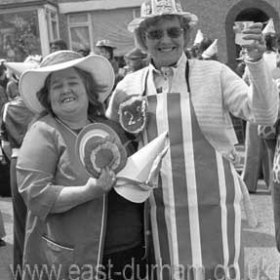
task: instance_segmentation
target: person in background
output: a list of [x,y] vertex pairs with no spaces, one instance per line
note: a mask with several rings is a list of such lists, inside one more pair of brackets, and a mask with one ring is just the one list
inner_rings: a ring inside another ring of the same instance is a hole
[[[57,51],[45,57],[38,68],[25,71],[20,78],[20,93],[29,109],[40,116],[28,130],[23,141],[17,161],[17,177],[19,191],[27,206],[26,232],[23,259],[23,269],[35,266],[44,274],[43,267],[60,269],[60,279],[70,279],[73,272],[78,270],[83,274],[90,274],[92,279],[102,275],[102,279],[125,279],[124,268],[133,262],[144,274],[145,270],[143,227],[143,204],[132,203],[118,195],[113,188],[116,181],[116,176],[113,170],[105,167],[98,178],[91,177],[78,158],[75,149],[75,144],[79,132],[90,123],[103,123],[113,128],[118,134],[129,155],[134,152],[134,146],[130,142],[130,138],[117,123],[106,119],[104,112],[104,101],[111,92],[114,82],[114,71],[108,60],[98,55],[90,55],[83,57],[74,51]],[[24,280],[33,279],[27,270],[26,272]]]
[[57,39],[50,42],[50,53],[60,50],[68,50],[68,46],[66,42],[64,40],[60,39]]
[[91,51],[90,50],[89,48],[82,48],[76,51],[78,52],[78,53],[85,57],[85,56],[89,55]]
[[262,57],[265,50],[265,44],[262,32],[262,23],[254,23],[248,30],[244,31],[246,40],[255,40],[246,46],[247,51],[245,61],[252,77],[253,84],[249,86],[225,64],[212,60],[187,59],[184,51],[188,44],[193,27],[197,22],[197,17],[192,13],[183,11],[179,0],[149,0],[142,4],[140,17],[135,19],[128,25],[128,29],[133,32],[138,47],[150,55],[150,65],[126,76],[117,86],[111,97],[106,115],[117,122],[120,104],[130,96],[143,96],[147,101],[147,113],[150,117],[142,134],[138,136],[142,145],[146,144],[165,131],[168,131],[170,146],[162,162],[158,184],[151,194],[149,201],[151,209],[150,214],[156,265],[157,279],[242,279],[242,258],[241,227],[241,190],[246,194],[244,183],[235,170],[233,164],[236,160],[235,145],[237,141],[230,117],[230,113],[237,117],[243,118],[259,124],[273,124],[277,117],[279,99],[275,84]]
[[[1,210],[0,208],[0,247],[6,246],[6,242],[5,242],[4,238],[6,235],[6,233],[5,229],[4,222]],[[4,160],[1,158],[3,157],[1,149],[0,150],[0,160]]]
[[[276,139],[276,129],[274,125],[269,126],[265,125],[258,125],[254,123],[247,122],[245,136],[245,157],[244,168],[242,173],[243,179],[250,193],[256,193],[259,179],[263,178],[267,188],[270,192],[271,189],[272,177],[272,168]],[[268,70],[275,79],[273,74],[277,67],[276,38],[275,34],[267,34],[263,32],[266,49],[263,55],[263,59],[268,67]],[[251,83],[247,67],[246,66],[243,78],[247,83]]]
[[[115,77],[115,81],[113,90],[121,79],[122,81],[123,75],[119,73],[119,66],[114,56],[114,51],[116,48],[111,41],[106,39],[101,39],[103,40],[100,40],[96,43],[97,53],[98,54],[108,59],[112,66],[114,71]],[[106,105],[108,102],[110,97],[109,95],[108,100],[106,100]]]
[[[10,171],[9,173],[10,167],[9,155],[8,153],[7,155],[2,146],[1,141],[0,142],[0,184],[1,186],[0,191],[0,195],[2,196],[9,197],[11,196],[10,183]],[[5,60],[0,61],[0,114],[2,111],[4,106],[9,100],[6,89],[7,89],[7,85],[9,81],[6,71]]]
[[3,106],[8,100],[7,92],[6,91],[7,85],[9,81],[8,77],[7,76],[6,70],[7,70],[4,63],[6,62],[3,59],[0,64],[0,110],[1,110]]
[[206,37],[204,37],[201,42],[197,45],[197,50],[196,57],[199,59],[203,59],[202,54],[213,44],[214,40],[210,38]]
[[0,86],[2,86],[6,92],[7,85],[9,81],[8,77],[7,76],[6,70],[7,70],[5,66],[5,60],[2,60],[0,64]]
[[[12,196],[13,216],[14,216],[13,223],[13,233],[14,240],[13,245],[13,267],[15,272],[22,267],[22,262],[25,234],[26,206],[21,196],[18,191],[18,186],[16,176],[16,166],[18,154],[24,137],[29,125],[35,115],[26,106],[23,100],[19,94],[18,83],[20,76],[23,72],[29,69],[38,67],[40,62],[41,57],[28,56],[23,63],[15,62],[8,62],[5,64],[9,72],[14,79],[8,83],[8,94],[10,85],[12,85],[13,90],[13,94],[9,94],[10,98],[10,101],[4,105],[4,109],[2,113],[0,132],[0,136],[2,140],[3,149],[10,155],[10,184]],[[20,275],[17,275],[17,280],[21,279]]]
[[110,40],[105,39],[97,41],[96,46],[97,50],[97,54],[103,56],[109,60],[114,70],[115,75],[117,75],[119,70],[118,64],[114,57],[114,51],[116,48]]
[[126,74],[139,70],[148,65],[148,55],[138,48],[135,48],[125,54],[124,58],[126,63],[125,70],[125,74]]

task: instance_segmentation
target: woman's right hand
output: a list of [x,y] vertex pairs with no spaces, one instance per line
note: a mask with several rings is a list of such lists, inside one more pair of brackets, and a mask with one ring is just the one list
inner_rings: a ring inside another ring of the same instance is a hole
[[87,191],[94,197],[98,197],[110,191],[114,185],[116,181],[116,176],[114,172],[115,171],[113,171],[107,167],[106,168],[102,170],[100,175],[98,179],[91,177],[89,178],[85,186]]

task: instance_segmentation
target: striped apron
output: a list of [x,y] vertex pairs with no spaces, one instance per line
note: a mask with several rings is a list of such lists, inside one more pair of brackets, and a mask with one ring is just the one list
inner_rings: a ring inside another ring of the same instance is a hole
[[152,268],[158,280],[188,279],[240,279],[239,265],[241,228],[241,193],[236,171],[231,163],[215,150],[202,133],[199,126],[191,100],[190,89],[188,81],[188,71],[186,71],[186,78],[189,92],[161,94],[147,96],[148,104],[149,120],[145,134],[145,142],[149,142],[164,131],[169,130],[170,148],[162,163],[158,186],[150,197],[151,219],[156,265]]

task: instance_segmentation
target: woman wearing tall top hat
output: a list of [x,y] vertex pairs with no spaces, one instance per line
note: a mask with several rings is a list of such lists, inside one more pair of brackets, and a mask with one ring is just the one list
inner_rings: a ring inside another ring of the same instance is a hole
[[193,13],[183,11],[180,2],[176,0],[150,0],[142,4],[140,17],[133,20],[127,27],[133,32],[138,46],[150,55],[151,61],[147,67],[126,76],[117,86],[111,97],[107,113],[110,118],[118,120],[118,106],[131,95],[137,95],[146,100],[148,121],[144,130],[139,136],[143,145],[167,129],[170,140],[170,148],[163,159],[157,188],[152,193],[149,199],[153,241],[158,279],[225,279],[231,278],[240,279],[242,272],[240,265],[242,252],[241,243],[241,189],[246,193],[243,183],[233,166],[236,157],[234,146],[237,140],[229,114],[261,124],[273,124],[277,118],[278,96],[275,85],[262,57],[265,50],[265,43],[261,33],[262,23],[256,23],[244,32],[246,40],[253,40],[252,44],[246,44],[246,63],[252,79],[252,84],[249,88],[244,81],[225,65],[217,61],[209,60],[188,60],[184,53],[192,30],[198,19]]

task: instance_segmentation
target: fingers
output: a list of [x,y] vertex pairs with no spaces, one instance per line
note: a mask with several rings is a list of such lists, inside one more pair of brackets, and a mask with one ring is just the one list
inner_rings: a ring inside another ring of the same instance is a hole
[[262,32],[263,24],[259,22],[255,22],[257,23],[254,23],[249,26],[245,29],[243,31],[244,34],[250,33],[255,34],[253,33],[257,34]]
[[101,170],[101,173],[99,179],[100,180],[104,182],[104,184],[106,184],[110,186],[114,185],[116,181],[116,176],[114,171],[107,167],[105,167],[105,168]]
[[[253,44],[257,44],[264,45],[265,45],[265,42],[264,37],[262,33],[262,29],[263,25],[262,23],[255,23],[251,25],[246,29],[242,31],[245,36],[244,35],[243,39],[248,40],[253,40]],[[252,45],[252,44],[248,44],[248,45]]]
[[243,31],[244,37],[243,36],[244,41],[248,41],[248,44],[241,45],[246,49],[246,60],[254,61],[258,61],[262,56],[266,49],[266,43],[265,45],[264,35],[262,34],[262,30],[263,24],[261,23],[255,23],[251,25],[247,28],[247,29]]

